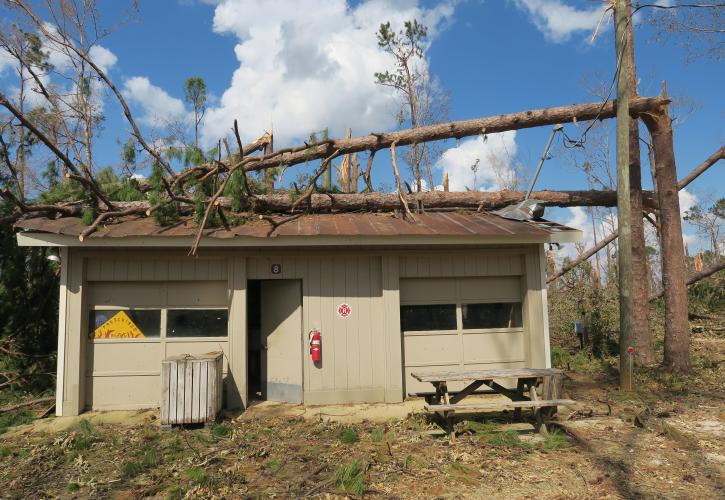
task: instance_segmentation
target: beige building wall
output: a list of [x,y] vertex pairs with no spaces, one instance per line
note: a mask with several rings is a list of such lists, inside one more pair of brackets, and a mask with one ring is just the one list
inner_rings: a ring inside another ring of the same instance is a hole
[[[513,247],[462,249],[350,249],[290,251],[274,250],[203,250],[198,258],[187,257],[184,250],[90,250],[71,248],[64,252],[59,335],[59,375],[58,414],[73,415],[89,407],[104,408],[158,405],[160,359],[166,355],[224,350],[227,398],[230,407],[244,407],[247,403],[247,324],[246,297],[247,279],[302,279],[303,341],[313,327],[322,332],[322,365],[311,364],[306,347],[302,348],[304,396],[305,404],[337,403],[359,401],[401,401],[404,397],[403,341],[400,324],[400,280],[415,278],[516,276],[521,284],[524,322],[523,339],[515,341],[523,350],[523,366],[546,366],[548,362],[548,331],[545,321],[545,286],[542,265],[543,245],[520,245]],[[128,341],[88,341],[88,308],[102,305],[135,306],[164,297],[189,305],[202,303],[229,308],[229,334],[225,340],[151,340],[128,346]],[[132,401],[119,401],[117,387],[131,387]],[[338,316],[337,307],[344,302],[353,310],[348,318]],[[281,266],[280,274],[272,274],[273,263]]]

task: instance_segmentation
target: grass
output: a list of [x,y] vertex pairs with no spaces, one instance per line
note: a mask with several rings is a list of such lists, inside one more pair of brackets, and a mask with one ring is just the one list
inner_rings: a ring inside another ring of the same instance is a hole
[[211,429],[212,436],[219,439],[224,438],[228,436],[231,430],[229,426],[222,424],[215,424]]
[[281,469],[283,464],[281,459],[275,457],[271,458],[264,463],[265,468],[269,473],[274,474]]
[[8,447],[0,447],[0,458],[4,458],[9,456],[12,454],[12,450]]
[[385,437],[385,433],[384,429],[380,428],[374,428],[371,432],[371,441],[374,442],[378,443],[383,441]]
[[476,485],[477,483],[473,476],[475,476],[477,471],[473,468],[455,460],[454,462],[445,468],[443,471],[453,479],[468,485]]
[[132,478],[140,474],[146,470],[154,467],[159,463],[155,449],[151,448],[147,448],[138,460],[128,461],[122,465],[122,476],[125,478]]
[[71,443],[70,448],[76,451],[86,450],[91,447],[91,445],[99,439],[98,433],[89,420],[85,419],[81,419],[78,424],[78,428],[74,433]]
[[8,429],[15,426],[31,423],[35,419],[35,415],[29,409],[21,409],[21,410],[10,412],[0,415],[0,434],[7,432]]
[[488,421],[480,422],[471,420],[473,421],[465,421],[465,429],[470,430],[477,434],[489,434],[493,433],[499,429],[500,425],[498,422]]
[[208,476],[206,471],[204,468],[196,466],[191,468],[186,471],[186,476],[192,483],[197,484],[203,484],[207,482]]
[[345,492],[357,495],[362,495],[364,492],[364,469],[360,460],[341,465],[335,470],[333,480],[333,485],[337,488]]
[[506,431],[494,433],[487,437],[488,442],[493,446],[499,447],[512,448],[522,446],[524,443],[520,439],[518,433],[514,430],[506,430]]
[[78,483],[74,482],[69,482],[66,487],[66,489],[69,493],[73,493],[78,491],[80,489],[80,485]]
[[557,429],[551,429],[545,437],[542,443],[541,442],[541,447],[546,450],[551,450],[560,449],[568,447],[571,443],[567,437],[564,433]]
[[184,496],[184,490],[179,486],[173,486],[167,490],[165,497],[168,500],[181,500]]
[[359,436],[356,430],[352,428],[348,427],[343,429],[340,433],[340,440],[345,444],[353,444],[359,441]]

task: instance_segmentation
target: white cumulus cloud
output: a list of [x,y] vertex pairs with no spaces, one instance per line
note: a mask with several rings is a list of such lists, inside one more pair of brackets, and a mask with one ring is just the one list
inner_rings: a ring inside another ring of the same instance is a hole
[[[516,131],[509,131],[501,133],[487,135],[485,140],[481,137],[469,138],[461,141],[459,146],[445,150],[434,167],[449,175],[450,191],[457,191],[474,190],[487,191],[506,188],[513,172],[512,167],[517,152],[516,137]],[[476,171],[471,167],[477,164]]]
[[558,43],[567,41],[574,33],[581,32],[592,33],[598,24],[607,5],[605,2],[589,2],[582,5],[580,1],[581,9],[569,4],[577,2],[565,2],[561,0],[514,0],[515,5],[530,16],[533,23],[544,35],[549,40]]
[[222,0],[215,6],[214,31],[221,34],[231,34],[239,40],[234,50],[239,66],[234,72],[229,86],[222,94],[217,104],[206,111],[201,141],[211,144],[227,134],[234,119],[239,121],[240,130],[245,139],[255,138],[273,125],[276,142],[284,144],[306,138],[311,133],[328,127],[332,136],[342,135],[347,127],[355,127],[354,133],[359,134],[388,129],[396,125],[394,114],[399,108],[393,90],[374,84],[374,73],[393,68],[392,58],[378,47],[375,34],[381,23],[389,21],[397,31],[405,20],[417,19],[429,27],[429,36],[432,40],[441,28],[452,19],[455,1],[450,0],[432,8],[421,8],[416,0],[369,0],[350,5],[346,0]]
[[90,48],[89,53],[91,60],[95,63],[105,72],[106,72],[116,64],[118,60],[117,56],[111,50],[99,45],[95,45]]
[[181,100],[170,95],[166,91],[159,87],[154,85],[145,77],[136,76],[124,81],[123,94],[128,100],[142,108],[143,112],[139,120],[148,125],[161,127],[171,122],[185,120],[189,117]]

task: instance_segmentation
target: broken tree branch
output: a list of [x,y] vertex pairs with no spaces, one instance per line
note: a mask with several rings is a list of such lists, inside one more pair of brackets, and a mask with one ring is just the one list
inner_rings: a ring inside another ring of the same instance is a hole
[[406,215],[411,221],[415,221],[415,218],[411,212],[407,201],[402,189],[399,171],[397,165],[396,155],[395,142],[393,142],[390,147],[392,164],[395,178],[396,179],[397,193]]
[[107,206],[109,210],[113,210],[114,206],[101,191],[94,181],[83,176],[72,161],[43,133],[31,122],[27,119],[25,115],[14,106],[5,95],[4,93],[0,92],[0,104],[4,107],[34,135],[50,149],[57,158],[61,160],[71,173],[70,177],[84,185],[88,191]]
[[[701,271],[690,274],[685,285],[689,286],[706,278],[724,269],[725,269],[725,259],[720,259]],[[649,296],[649,301],[653,301],[659,298],[664,294],[664,290],[663,290]]]
[[[601,241],[596,245],[583,253],[574,261],[563,268],[553,276],[547,279],[547,283],[551,283],[587,260],[604,248],[618,237],[618,232],[616,229],[614,232]],[[725,146],[723,146],[709,157],[686,176],[678,182],[678,190],[682,190],[700,175],[721,159],[725,158]],[[647,198],[653,195],[651,192],[643,192],[644,207],[648,206]],[[652,221],[647,217],[657,229],[659,234],[659,226]]]

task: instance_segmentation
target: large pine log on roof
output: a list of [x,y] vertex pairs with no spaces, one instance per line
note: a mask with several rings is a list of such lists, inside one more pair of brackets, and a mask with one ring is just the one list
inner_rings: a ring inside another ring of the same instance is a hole
[[[247,158],[246,169],[252,171],[283,165],[287,166],[327,157],[333,152],[339,150],[339,155],[365,151],[375,151],[389,148],[394,143],[399,146],[449,139],[457,139],[466,137],[570,122],[612,118],[615,114],[616,100],[603,103],[580,104],[532,110],[483,118],[452,122],[392,132],[376,133],[349,139],[337,139],[328,141],[313,147],[301,147],[284,149],[270,155]],[[630,100],[630,111],[634,116],[648,110],[656,109],[669,101],[662,97],[643,97]]]

